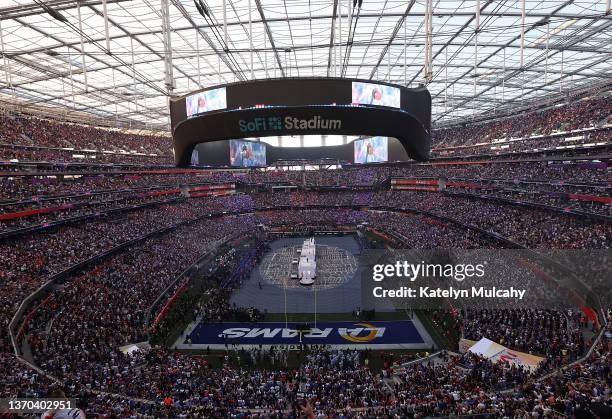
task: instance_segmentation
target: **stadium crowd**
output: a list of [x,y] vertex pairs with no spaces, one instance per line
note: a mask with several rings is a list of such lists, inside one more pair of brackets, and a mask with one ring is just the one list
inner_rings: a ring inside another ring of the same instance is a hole
[[[60,205],[73,206],[57,213],[0,220],[0,231],[60,222],[39,232],[18,234],[0,242],[0,325],[5,332],[23,300],[51,278],[59,284],[23,314],[24,324],[13,331],[26,358],[44,371],[36,370],[16,358],[10,335],[0,335],[0,369],[7,374],[0,382],[0,397],[19,396],[42,397],[58,386],[81,401],[88,417],[295,417],[305,412],[313,417],[412,417],[486,414],[495,417],[607,416],[611,409],[610,325],[586,360],[570,364],[584,355],[590,344],[583,314],[552,309],[466,309],[458,322],[462,337],[476,340],[484,336],[515,349],[541,355],[547,360],[541,371],[531,372],[506,364],[496,364],[473,355],[444,354],[394,370],[386,363],[381,372],[369,367],[365,353],[305,347],[300,367],[287,367],[287,353],[280,349],[257,349],[237,355],[242,361],[214,366],[202,358],[155,346],[126,354],[120,347],[169,333],[174,320],[190,312],[204,321],[215,322],[247,317],[258,322],[262,313],[229,304],[232,290],[247,279],[259,256],[229,253],[214,260],[223,269],[210,272],[206,302],[182,301],[155,329],[150,326],[161,310],[153,304],[163,291],[179,292],[187,282],[174,282],[178,275],[223,241],[246,237],[259,229],[362,228],[410,249],[525,247],[536,249],[608,250],[612,244],[612,227],[605,217],[583,217],[490,198],[510,198],[568,209],[568,196],[551,196],[551,192],[609,197],[610,179],[607,161],[566,161],[551,157],[536,162],[519,155],[511,161],[496,160],[376,167],[347,167],[339,170],[295,171],[150,171],[148,167],[122,174],[101,166],[87,174],[71,168],[65,176],[61,164],[42,174],[17,173],[21,166],[7,165],[0,180],[0,215]],[[171,164],[170,138],[135,135],[25,117],[1,116],[0,159],[71,161],[78,150],[94,150],[97,162]],[[560,142],[556,130],[597,129],[579,141],[609,141],[610,98],[597,98],[501,121],[436,132],[438,148],[543,134],[544,138],[520,141],[529,147],[552,147]],[[459,193],[391,189],[390,178],[463,180],[479,183],[486,192],[458,186]],[[157,197],[156,192],[210,183],[237,182],[239,193],[229,196]],[[608,270],[582,254],[567,255],[567,263],[589,274],[602,299],[610,295]],[[591,202],[570,206],[596,215],[610,216],[610,203]],[[270,185],[298,185],[295,192],[264,192]],[[89,215],[91,219],[62,223],[74,215]],[[274,369],[252,368],[273,359]],[[124,149],[158,157],[121,154]],[[61,272],[82,262],[89,262],[73,272]],[[125,248],[103,255],[125,242],[132,242]],[[600,325],[590,324],[593,333],[599,333]],[[542,373],[563,367],[552,375]],[[237,354],[227,352],[224,361]]]
[[[600,96],[577,101],[567,104],[529,113],[502,118],[494,121],[433,130],[434,155],[458,157],[462,155],[491,155],[532,151],[544,151],[563,152],[563,148],[569,145],[579,148],[584,144],[597,145],[593,152],[609,146],[612,135],[610,113],[612,97]],[[0,160],[100,163],[172,164],[171,139],[163,136],[141,135],[58,122],[19,115],[0,116]]]
[[[138,409],[142,412],[158,412],[160,401],[170,396],[173,400],[171,412],[184,410],[213,415],[242,408],[286,409],[297,400],[297,395],[265,399],[250,393],[238,394],[215,388],[216,380],[234,380],[245,375],[243,371],[215,371],[187,357],[154,349],[130,357],[119,352],[118,346],[144,339],[144,313],[158,294],[176,275],[205,250],[206,242],[194,238],[214,238],[254,229],[255,225],[281,226],[303,224],[328,225],[369,223],[370,228],[414,238],[411,246],[427,248],[437,241],[443,247],[466,246],[468,241],[462,229],[422,215],[404,216],[400,214],[368,213],[350,209],[333,211],[303,209],[291,211],[270,210],[252,215],[223,217],[222,222],[205,220],[180,228],[169,236],[149,239],[132,252],[122,253],[94,268],[76,276],[52,295],[30,320],[26,330],[36,363],[62,380],[74,393],[85,392],[93,410],[109,408],[81,387],[84,382],[88,388],[150,400],[156,403],[123,405],[123,409]],[[161,210],[148,209],[132,215],[128,223],[99,222],[83,224],[74,238],[76,253],[62,242],[62,252],[50,255],[57,268],[53,269],[45,260],[30,264],[26,255],[34,254],[37,245],[48,247],[54,238],[67,239],[71,227],[64,227],[36,239],[24,238],[15,246],[4,247],[6,253],[22,249],[5,262],[2,271],[10,274],[3,286],[6,312],[2,315],[5,328],[18,301],[40,284],[45,272],[53,272],[88,255],[88,248],[82,246],[90,233],[97,239],[89,249],[89,255],[97,253],[101,237],[107,237],[107,246],[138,236],[150,229],[190,218],[203,210],[243,210],[262,206],[287,205],[286,193],[212,198],[195,203],[185,203]],[[375,387],[347,398],[343,393],[333,393],[321,383],[330,381],[324,374],[315,383],[284,379],[299,388],[301,384],[309,398],[315,398],[314,409],[318,411],[358,408],[386,408],[392,401]],[[328,203],[348,204],[365,199],[362,193],[313,193],[297,193],[292,199],[295,206]],[[212,293],[209,308],[214,307],[211,318],[218,320],[230,311],[226,293]],[[378,382],[370,371],[352,371],[350,376],[340,375],[334,378],[370,384]],[[196,398],[184,387],[189,382],[208,388],[215,397]],[[378,200],[386,205],[394,203],[388,195],[366,194],[370,202]],[[256,374],[253,383],[267,388],[270,376]],[[414,200],[414,193],[399,193],[404,199],[396,202],[400,207]],[[544,321],[546,333],[559,333],[558,327]],[[9,342],[4,340],[3,356],[11,356]],[[480,326],[486,330],[489,316],[483,316]],[[154,365],[167,365],[172,369],[158,371]],[[528,323],[525,327],[532,331],[535,325]],[[147,383],[142,388],[133,383]],[[131,223],[135,224],[132,229],[125,229]]]
[[[9,228],[10,224],[20,226],[32,225],[68,217],[67,213],[79,211],[83,213],[93,212],[119,205],[124,200],[145,202],[152,197],[177,195],[188,190],[197,191],[211,181],[218,181],[223,177],[215,174],[209,178],[189,174],[173,175],[158,175],[159,182],[141,180],[147,175],[101,175],[79,179],[57,180],[59,179],[42,180],[24,177],[2,178],[4,196],[14,198],[0,203],[0,214],[12,214],[13,218],[1,220],[3,229]],[[509,179],[505,180],[450,178],[446,182],[446,190],[440,193],[436,199],[461,202],[465,200],[451,194],[469,195],[475,202],[479,197],[509,200],[517,203],[545,205],[562,211],[573,210],[595,214],[610,215],[609,182],[587,185],[572,181],[561,183],[555,181],[541,182],[522,181]],[[354,205],[365,204],[372,200],[373,191],[355,192],[355,199],[350,199]],[[35,210],[45,212],[45,219],[40,220],[25,212]],[[224,176],[224,182],[234,181],[239,187],[245,178]],[[420,177],[404,176],[411,182],[421,182]],[[299,200],[303,193],[294,193],[291,198],[292,202]],[[24,186],[23,196],[10,194]],[[600,179],[606,178],[607,171],[601,171]],[[389,186],[380,186],[373,189],[384,190]],[[418,184],[407,189],[419,190]],[[429,188],[437,192],[437,180],[436,185]],[[65,185],[66,193],[58,193]],[[283,195],[274,195],[281,199]]]
[[[137,162],[153,164],[160,162],[167,164],[172,164],[171,141],[170,137],[133,134],[73,124],[64,123],[30,117],[14,116],[0,116],[0,145],[0,160],[8,161],[12,159],[31,161],[63,161],[86,160],[92,158],[99,162]],[[78,158],[74,155],[87,156]]]
[[[550,147],[563,144],[566,137],[556,137],[551,135],[557,132],[564,132],[597,127],[609,127],[612,122],[610,115],[610,109],[612,105],[612,97],[604,96],[575,101],[570,104],[567,104],[529,113],[522,113],[490,122],[434,131],[434,142],[436,149],[486,143],[487,149],[496,141],[521,138],[525,139],[514,151],[521,151],[528,149]],[[609,129],[604,132],[605,137],[604,141],[609,142],[611,134]],[[548,139],[535,138],[529,139],[533,136],[548,136]],[[589,142],[588,136],[582,142]]]
[[556,366],[575,360],[583,353],[586,344],[581,326],[581,315],[576,311],[572,312],[551,309],[547,310],[529,309],[504,309],[494,310],[490,309],[474,310],[467,309],[463,318],[462,331],[465,338],[477,341],[484,337],[514,349],[529,353],[543,355]]

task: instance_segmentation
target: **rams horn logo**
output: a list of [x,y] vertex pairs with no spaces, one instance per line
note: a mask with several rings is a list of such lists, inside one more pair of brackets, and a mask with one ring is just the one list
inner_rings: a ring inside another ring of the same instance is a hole
[[[384,333],[385,329],[384,327],[377,327],[371,324],[365,323],[357,323],[353,329],[341,328],[340,327],[338,331],[341,337],[351,342],[358,343],[366,343],[371,341],[378,337],[382,337]],[[364,331],[368,331],[368,334],[364,336],[359,336]]]

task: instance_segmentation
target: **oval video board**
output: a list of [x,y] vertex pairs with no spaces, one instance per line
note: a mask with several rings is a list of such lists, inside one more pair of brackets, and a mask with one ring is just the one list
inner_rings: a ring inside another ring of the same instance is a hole
[[171,122],[177,166],[189,165],[192,150],[198,143],[255,137],[316,134],[330,135],[383,136],[397,138],[411,158],[422,161],[428,159],[430,147],[431,99],[427,89],[408,89],[401,86],[346,79],[274,79],[231,84],[212,88],[190,94],[171,101]]

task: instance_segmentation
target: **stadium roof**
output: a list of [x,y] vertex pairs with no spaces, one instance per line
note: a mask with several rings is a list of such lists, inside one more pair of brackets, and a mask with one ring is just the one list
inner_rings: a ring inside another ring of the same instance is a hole
[[0,45],[1,49],[0,106],[32,112],[42,111],[60,117],[135,128],[168,129],[167,95],[179,95],[215,84],[255,78],[276,77],[340,76],[382,80],[412,86],[426,83],[433,97],[434,121],[440,123],[500,112],[510,112],[521,106],[559,98],[576,91],[611,86],[612,35],[610,1],[526,0],[420,0],[363,0],[361,8],[350,0],[201,0],[205,10],[199,13],[194,0],[0,0]]

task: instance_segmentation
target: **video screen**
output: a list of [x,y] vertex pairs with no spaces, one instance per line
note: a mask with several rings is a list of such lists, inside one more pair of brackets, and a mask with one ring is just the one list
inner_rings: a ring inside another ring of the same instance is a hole
[[198,166],[199,164],[199,154],[198,150],[194,149],[192,152],[190,164],[192,166]]
[[400,89],[390,86],[377,84],[358,82],[352,82],[352,103],[368,105],[384,106],[389,107],[400,108]]
[[201,113],[227,108],[226,91],[226,87],[214,89],[196,93],[187,97],[186,100],[186,110],[188,118]]
[[388,137],[372,137],[367,139],[357,140],[354,143],[354,162],[358,164],[368,163],[387,162],[388,160]]
[[266,146],[264,143],[260,143],[238,140],[230,140],[230,162],[231,166],[240,167],[262,167],[266,166]]

